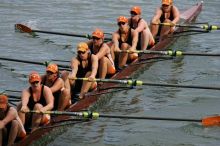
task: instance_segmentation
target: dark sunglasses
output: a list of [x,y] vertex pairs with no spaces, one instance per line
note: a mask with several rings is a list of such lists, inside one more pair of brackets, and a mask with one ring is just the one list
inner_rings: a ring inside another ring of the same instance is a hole
[[162,7],[169,7],[170,5],[163,4]]
[[138,14],[133,11],[132,11],[130,12],[131,16],[136,16]]
[[38,84],[39,82],[40,81],[35,81],[30,84]]
[[100,40],[100,38],[96,37],[92,37],[93,40]]
[[118,26],[125,25],[125,22],[120,22],[119,21]]
[[85,51],[79,51],[76,53],[81,54],[85,54],[87,52]]
[[47,71],[47,74],[50,75],[55,74],[53,72],[49,71]]

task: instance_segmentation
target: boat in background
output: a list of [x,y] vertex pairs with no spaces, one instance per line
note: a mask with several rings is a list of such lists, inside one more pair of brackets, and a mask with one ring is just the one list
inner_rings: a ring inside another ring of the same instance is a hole
[[[85,98],[74,104],[70,106],[67,110],[68,111],[73,111],[75,112],[85,110],[92,110],[96,108],[99,103],[103,100],[107,98],[111,98],[109,96],[114,92],[116,88],[120,89],[120,85],[112,83],[104,83],[100,86],[99,90],[92,92],[88,93]],[[69,116],[60,115],[52,118],[52,121],[48,125],[41,127],[32,133],[27,136],[22,140],[16,143],[15,145],[20,146],[26,146],[32,144],[40,145],[44,145],[50,141],[49,139],[51,139],[47,135],[51,132],[57,127],[59,127],[60,123],[73,119]],[[149,63],[145,61],[151,59],[158,57],[158,55],[146,54],[141,54],[141,56],[130,64],[125,68],[113,76],[112,79],[123,79],[125,78],[137,76],[137,70],[146,69],[146,67],[148,67],[152,65],[152,63]],[[201,11],[202,9],[203,2],[200,2],[185,11],[181,13],[181,19],[182,24],[192,23],[197,17]],[[153,47],[149,50],[155,50],[159,51],[168,49],[168,47],[174,43],[178,37],[169,37],[158,43]],[[176,32],[180,32],[184,30],[181,27],[176,29]],[[82,121],[76,120],[71,124],[80,122]],[[46,140],[41,141],[42,138],[45,138]],[[38,141],[38,144],[34,143]]]

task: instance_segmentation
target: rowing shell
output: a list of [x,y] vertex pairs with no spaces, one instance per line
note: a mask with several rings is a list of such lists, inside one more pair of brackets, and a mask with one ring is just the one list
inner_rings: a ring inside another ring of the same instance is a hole
[[[108,87],[115,88],[119,87],[119,85],[118,84],[110,83],[104,83],[100,86],[100,90],[88,93],[86,97],[78,102],[70,106],[70,108],[66,111],[74,111],[74,112],[78,111],[87,110],[97,104],[103,99],[107,97],[107,93],[110,93],[114,91],[113,89],[107,89]],[[48,138],[46,135],[58,126],[59,126],[60,122],[67,120],[71,118],[70,116],[64,116],[60,115],[62,116],[57,116],[53,118],[52,122],[46,126],[42,127],[41,127],[32,133],[30,134],[24,139],[15,144],[15,145],[20,146],[26,146],[32,144],[37,141],[41,139],[43,137],[47,137]],[[134,61],[128,66],[113,76],[112,79],[121,79],[126,77],[130,77],[134,76],[137,71],[138,70],[148,67],[152,65],[152,63],[143,63],[143,59],[144,61],[157,57],[157,55],[143,54],[139,57],[139,58]],[[190,23],[194,21],[202,10],[202,3],[204,2],[200,2],[193,6],[189,9],[181,13],[181,18],[183,23]],[[176,41],[177,37],[169,37],[158,43],[152,48],[149,50],[165,50],[172,44]],[[41,145],[45,145],[48,141],[49,140],[44,140],[45,143],[41,142],[40,143]],[[183,28],[179,28],[175,30],[178,31],[182,31]],[[76,124],[80,121],[75,121]]]

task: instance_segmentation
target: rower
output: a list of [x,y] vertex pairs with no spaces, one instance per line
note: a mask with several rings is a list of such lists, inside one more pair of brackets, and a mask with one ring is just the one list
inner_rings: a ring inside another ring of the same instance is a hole
[[42,84],[48,86],[51,90],[53,94],[54,98],[54,110],[58,110],[61,111],[65,109],[69,106],[70,102],[70,97],[67,90],[64,86],[64,82],[62,78],[60,77],[59,76],[59,70],[57,64],[54,64],[52,63],[48,65],[46,69],[46,74],[41,77],[42,80]]
[[150,47],[154,46],[155,42],[147,23],[142,17],[141,19],[141,13],[142,11],[140,6],[133,6],[130,11],[131,17],[130,19],[129,17],[129,24],[131,28],[135,29],[138,33],[138,40],[137,49],[140,50],[146,50],[148,48],[152,48]]
[[10,106],[8,103],[8,96],[3,94],[0,94],[0,146],[5,145],[13,145],[16,139],[21,139],[25,137],[26,136],[26,132],[15,108]]
[[[83,42],[80,42],[77,46],[77,56],[73,58],[72,57],[71,64],[72,72],[70,73],[68,77],[65,81],[65,86],[70,92],[72,99],[76,101],[77,100],[79,100],[83,99],[85,94],[89,91],[95,90],[97,86],[97,83],[95,82],[88,82],[94,80],[96,76],[98,68],[98,58],[96,55],[92,54],[91,53],[87,43]],[[72,80],[76,77],[79,78],[89,78],[89,81]],[[80,92],[79,96],[76,95]]]
[[[157,36],[160,36],[160,40],[165,36],[168,34],[173,33],[175,28],[175,24],[177,24],[179,22],[180,18],[180,13],[177,7],[173,5],[173,1],[171,0],[162,0],[162,6],[159,8],[157,8],[156,13],[152,20],[151,25],[151,31],[154,38]],[[170,23],[172,27],[168,26],[164,26],[158,25],[161,23]]]
[[103,79],[108,75],[112,76],[116,71],[113,59],[111,54],[111,50],[107,44],[105,43],[104,42],[104,32],[100,29],[96,29],[92,34],[92,40],[88,41],[87,43],[92,54],[95,54],[98,58],[99,62],[98,73],[98,77],[102,79]]
[[[128,19],[124,16],[119,16],[117,20],[119,29],[115,32],[113,33],[112,38],[113,44],[111,49],[115,52],[120,52],[121,50],[123,51],[128,50],[132,52],[132,51],[136,51],[137,44],[138,40],[138,32],[130,27],[128,24]],[[118,59],[118,66],[119,70],[126,66],[127,61],[131,61],[130,62],[134,60],[138,57],[138,54],[136,53],[120,53]],[[113,55],[115,54],[113,53],[112,53]]]
[[42,113],[48,111],[52,110],[54,105],[54,98],[52,92],[50,88],[46,86],[41,84],[41,79],[40,75],[37,72],[33,71],[35,72],[31,72],[29,76],[29,82],[31,86],[27,88],[22,91],[21,102],[21,103],[22,104],[18,105],[19,117],[20,117],[22,122],[25,126],[25,128],[29,128],[30,124],[31,126],[31,132],[35,131],[40,125],[45,125],[49,123],[50,121],[50,115],[44,114],[33,114],[28,113],[30,109],[31,110],[36,110],[42,112]]

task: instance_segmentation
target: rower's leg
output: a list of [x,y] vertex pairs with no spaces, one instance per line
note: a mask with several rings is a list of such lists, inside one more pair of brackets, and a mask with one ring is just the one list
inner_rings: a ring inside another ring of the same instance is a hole
[[[80,92],[79,99],[83,99],[84,95],[92,88],[90,87],[95,87],[96,82],[83,81],[82,87]],[[90,70],[89,73],[88,71],[85,77],[86,78],[90,76],[91,74]]]
[[[128,57],[128,53],[120,53],[119,56],[119,61],[118,63],[119,65],[118,64],[119,68],[122,68],[126,65]],[[122,43],[121,48],[121,50],[129,50],[127,49],[131,46],[126,43]]]
[[18,134],[19,130],[19,124],[17,120],[13,120],[11,125],[8,141],[8,145],[11,146],[13,145],[16,138]]
[[63,70],[65,71],[60,71],[61,75],[61,79],[62,78],[64,82],[68,79],[69,73],[70,72]]
[[25,122],[25,113],[21,112],[20,110],[22,105],[21,102],[20,102],[17,107],[18,115],[21,120],[21,121],[24,126]]
[[[171,29],[171,27],[169,26],[162,26],[160,34],[160,41],[164,39],[163,38],[169,34]],[[167,19],[164,19],[166,20],[162,23],[171,23],[171,20]]]
[[150,35],[146,29],[145,30],[141,32],[141,39],[140,37],[141,41],[140,39],[141,43],[141,50],[146,50],[149,42],[150,40]]
[[58,111],[62,111],[66,109],[66,108],[70,103],[71,96],[70,95],[68,91],[70,91],[68,89],[64,88],[61,93],[59,100],[58,109]]
[[[35,131],[39,126],[41,122],[42,118],[43,115],[41,114],[33,114],[32,121],[32,128],[31,132]],[[40,109],[44,107],[40,104],[38,103],[36,103],[33,110],[40,110]]]
[[111,55],[114,62],[115,60],[115,45],[113,43],[110,47],[109,45],[111,53]]
[[104,79],[106,77],[107,71],[107,58],[106,57],[102,57],[99,62],[99,78]]

